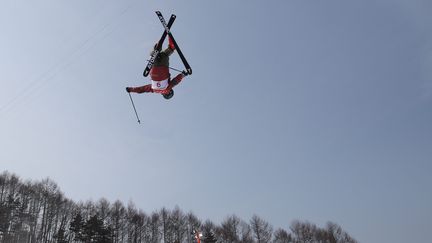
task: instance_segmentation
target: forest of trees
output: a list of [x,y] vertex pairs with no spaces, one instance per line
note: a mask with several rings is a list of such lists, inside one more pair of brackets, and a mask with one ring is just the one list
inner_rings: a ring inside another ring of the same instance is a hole
[[171,210],[164,208],[148,214],[139,209],[130,201],[126,207],[121,201],[110,202],[105,199],[101,199],[96,202],[75,202],[65,197],[56,183],[49,179],[34,182],[30,181],[22,181],[18,176],[4,171],[0,176],[0,242],[35,243],[57,242],[61,243],[70,242],[82,242],[117,243],[121,242],[170,243],[188,243],[195,242],[192,230],[197,230],[203,234],[201,242],[236,243],[298,243],[303,242],[316,243],[356,243],[357,241],[350,236],[338,225],[330,222],[323,228],[318,227],[314,224],[308,222],[294,221],[288,230],[282,229],[273,229],[272,225],[255,214],[248,222],[234,215],[227,216],[220,224],[216,224],[209,220],[203,221],[191,212],[186,213],[177,207]]

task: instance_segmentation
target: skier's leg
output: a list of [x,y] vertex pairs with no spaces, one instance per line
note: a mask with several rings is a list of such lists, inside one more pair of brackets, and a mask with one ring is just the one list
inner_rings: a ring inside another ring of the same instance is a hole
[[164,53],[168,56],[170,56],[174,51],[174,49],[172,49],[169,47],[167,48],[163,51],[161,52]]
[[169,43],[168,48],[167,48],[163,51],[159,53],[157,57],[156,57],[153,65],[156,66],[164,66],[169,67],[169,56],[174,52],[175,48],[170,37],[169,38]]
[[169,42],[168,47],[162,52],[164,53],[168,54],[166,55],[169,56],[174,52],[175,48],[175,46],[171,38],[172,37],[168,37]]
[[169,55],[171,54],[168,54],[167,55],[166,50],[158,54],[157,59],[156,57],[155,61],[153,65],[156,66],[162,66],[169,67]]

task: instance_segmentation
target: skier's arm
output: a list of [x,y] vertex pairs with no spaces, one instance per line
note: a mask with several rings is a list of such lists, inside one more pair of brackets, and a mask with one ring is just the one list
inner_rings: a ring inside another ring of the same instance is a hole
[[185,75],[182,73],[178,74],[175,78],[171,79],[171,80],[169,84],[169,85],[171,88],[179,84],[186,75]]
[[144,86],[138,87],[132,87],[128,88],[129,92],[140,93],[150,93],[148,92],[152,93],[154,92],[152,88],[151,89],[151,84],[149,84]]

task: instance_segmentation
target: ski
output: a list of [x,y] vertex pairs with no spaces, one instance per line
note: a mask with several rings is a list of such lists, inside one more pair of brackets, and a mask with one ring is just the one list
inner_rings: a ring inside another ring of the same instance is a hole
[[157,11],[156,12],[156,13],[163,26],[165,29],[165,33],[167,33],[172,40],[177,52],[179,55],[185,67],[187,72],[189,75],[192,74],[192,70],[190,66],[187,61],[178,45],[175,40],[170,30],[170,26],[167,25],[165,20],[161,12]]
[[[173,13],[167,25],[165,21],[166,20],[163,20],[165,24],[165,30],[162,35],[157,45],[158,48],[153,52],[143,73],[143,77],[147,77],[154,63],[156,57],[159,53],[165,39],[166,39],[167,33],[169,33],[169,31],[176,18],[176,17]],[[162,14],[158,11],[155,12],[159,15],[158,16]]]

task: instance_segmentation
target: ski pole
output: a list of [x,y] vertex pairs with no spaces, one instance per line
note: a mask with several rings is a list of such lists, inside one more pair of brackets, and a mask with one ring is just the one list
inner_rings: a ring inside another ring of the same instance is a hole
[[181,73],[183,71],[170,67],[169,68],[173,70]]
[[137,118],[138,123],[140,124],[140,120],[134,104],[132,97],[130,93],[128,93],[132,104],[134,110]]

